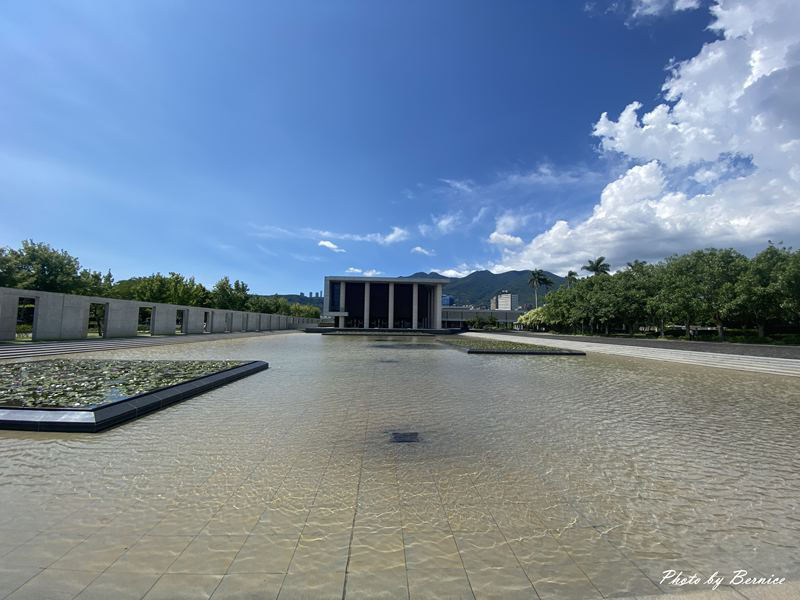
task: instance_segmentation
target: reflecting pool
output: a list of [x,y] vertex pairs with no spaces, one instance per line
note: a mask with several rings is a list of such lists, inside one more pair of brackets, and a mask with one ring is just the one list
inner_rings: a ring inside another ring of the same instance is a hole
[[[800,574],[800,387],[795,379],[593,354],[583,357],[469,355],[430,339],[285,334],[97,353],[92,358],[147,360],[266,360],[270,369],[102,434],[0,433],[0,597],[42,597],[55,588],[63,597],[212,598],[513,598],[570,599],[645,596],[677,591],[662,579],[667,569],[706,577],[745,569],[752,575],[785,577],[793,583]],[[767,587],[737,588],[712,597],[769,597]],[[678,591],[709,591],[710,587],[688,586]]]

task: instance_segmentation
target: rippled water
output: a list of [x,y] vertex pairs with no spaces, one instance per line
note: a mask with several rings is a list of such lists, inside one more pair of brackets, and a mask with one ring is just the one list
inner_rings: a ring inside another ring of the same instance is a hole
[[[124,580],[123,575],[151,576],[141,595],[177,584],[186,573],[199,575],[190,581],[217,598],[250,582],[285,598],[385,594],[389,597],[495,597],[588,598],[660,593],[661,572],[669,568],[702,574],[747,568],[752,574],[800,576],[800,390],[795,379],[597,355],[578,357],[468,355],[421,338],[388,339],[288,334],[101,353],[108,358],[267,360],[271,369],[102,434],[0,433],[0,564],[8,569],[61,569],[88,574],[83,587]],[[418,432],[419,443],[391,443],[392,432]]]

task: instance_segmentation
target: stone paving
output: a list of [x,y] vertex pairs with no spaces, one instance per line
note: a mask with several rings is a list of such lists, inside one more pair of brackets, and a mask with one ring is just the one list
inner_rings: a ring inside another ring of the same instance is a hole
[[793,358],[784,358],[725,353],[715,353],[708,351],[695,351],[683,349],[674,349],[667,343],[662,347],[657,347],[638,345],[626,345],[619,343],[590,342],[582,340],[567,339],[566,337],[513,335],[506,333],[469,332],[462,335],[466,337],[473,336],[507,341],[512,340],[521,343],[597,353],[679,363],[707,367],[766,373],[796,377],[800,376],[800,360]]
[[[790,584],[772,588],[698,590],[691,599],[794,598],[800,562],[798,526],[792,515],[800,487],[794,438],[800,417],[798,389],[789,378],[701,369],[677,371],[654,362],[608,357],[501,357],[468,355],[422,339],[397,341],[294,334],[112,351],[85,356],[113,358],[269,360],[271,369],[100,435],[0,432],[0,599],[86,599],[509,598],[564,600],[662,596],[677,591],[659,582],[664,568],[704,573],[741,567],[768,576],[771,571],[790,577]],[[730,427],[698,427],[724,406]],[[651,418],[672,403],[681,410],[667,425]],[[391,443],[391,432],[419,432],[419,443]],[[777,423],[765,408],[767,397],[783,415]]]

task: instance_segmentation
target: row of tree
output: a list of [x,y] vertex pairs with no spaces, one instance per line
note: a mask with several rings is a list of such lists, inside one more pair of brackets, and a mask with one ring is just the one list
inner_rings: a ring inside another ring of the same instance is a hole
[[[591,276],[580,278],[572,271],[560,288],[547,294],[543,305],[520,317],[519,323],[528,327],[587,333],[608,333],[613,330],[637,332],[646,327],[659,331],[662,336],[669,326],[678,326],[689,336],[693,326],[715,326],[721,339],[726,327],[756,328],[760,337],[764,338],[767,330],[795,330],[800,323],[800,252],[771,243],[751,259],[732,249],[707,249],[670,257],[656,264],[635,261],[613,274],[604,256],[590,262],[582,268],[591,272]],[[533,270],[531,286],[537,277]],[[539,279],[535,289],[543,284]]]
[[318,307],[289,302],[279,295],[265,296],[251,294],[248,286],[245,282],[237,280],[233,282],[226,276],[220,279],[210,290],[193,279],[174,272],[164,275],[160,273],[115,282],[110,270],[105,275],[82,267],[78,259],[63,250],[56,250],[47,244],[24,240],[19,249],[0,247],[0,287],[6,287],[163,303],[316,318],[320,315]]

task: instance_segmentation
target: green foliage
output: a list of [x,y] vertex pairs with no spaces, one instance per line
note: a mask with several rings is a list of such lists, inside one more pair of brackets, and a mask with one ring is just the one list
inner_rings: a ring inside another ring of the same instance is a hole
[[25,240],[19,249],[4,248],[0,249],[0,286],[64,293],[95,295],[109,291],[111,280],[110,271],[105,277],[98,272],[82,268],[77,258],[62,250],[56,250],[47,244]]
[[604,256],[600,256],[593,260],[591,259],[587,261],[587,264],[582,267],[582,270],[585,270],[589,272],[593,275],[609,274],[610,270],[610,265],[606,261]]
[[541,269],[534,269],[530,271],[529,284],[534,291],[534,297],[535,307],[538,308],[539,288],[544,287],[553,286],[553,280],[547,276],[546,272]]
[[[743,331],[731,338],[737,340],[766,340],[765,331],[768,325],[783,327],[800,325],[800,253],[771,243],[768,247],[751,259],[732,249],[707,249],[670,257],[654,265],[635,260],[613,275],[577,279],[548,294],[545,305],[520,317],[518,324],[531,329],[551,328],[556,330],[586,333],[609,333],[613,331],[637,334],[644,328],[665,335],[667,329],[687,335],[692,326],[715,326],[721,339],[725,327],[757,327],[757,333]],[[584,267],[596,275],[604,273],[605,257],[600,257]]]
[[[47,244],[24,240],[19,250],[0,246],[0,287],[7,287],[93,296],[192,306],[268,313],[311,318],[317,318],[321,315],[318,307],[289,302],[284,298],[276,295],[271,297],[252,295],[247,284],[239,279],[231,283],[227,276],[220,279],[210,291],[192,277],[187,277],[175,272],[164,275],[160,273],[115,282],[110,269],[105,275],[81,267],[79,261],[64,250],[56,250]],[[95,318],[98,328],[102,321]]]

